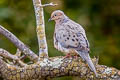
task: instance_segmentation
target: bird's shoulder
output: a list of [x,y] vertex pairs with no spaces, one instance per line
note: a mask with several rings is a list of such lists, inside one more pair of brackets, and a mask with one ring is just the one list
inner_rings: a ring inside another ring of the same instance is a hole
[[[67,32],[68,30],[68,35],[71,35],[71,39],[74,38],[79,40],[80,41],[77,41],[81,43],[81,47],[83,45],[87,45],[87,47],[89,47],[89,43],[87,39],[85,31],[81,25],[72,20],[71,20],[67,21],[67,22],[63,24],[65,29],[66,29]],[[72,37],[72,36],[76,36],[77,37]],[[77,43],[77,42],[76,42],[76,43]]]
[[67,29],[71,31],[78,32],[85,32],[85,31],[81,25],[74,21],[70,19],[66,22],[61,24],[63,25],[60,25]]

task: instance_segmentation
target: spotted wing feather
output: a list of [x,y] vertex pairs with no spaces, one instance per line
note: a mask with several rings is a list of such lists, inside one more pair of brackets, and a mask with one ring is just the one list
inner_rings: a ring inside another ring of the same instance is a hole
[[56,35],[56,39],[58,42],[59,43],[60,43],[62,47],[67,48],[73,48],[77,50],[80,50],[85,48],[89,48],[89,44],[85,35],[85,32],[83,28],[78,24],[71,21],[66,22],[68,23],[64,23],[58,27],[62,27],[58,29]]

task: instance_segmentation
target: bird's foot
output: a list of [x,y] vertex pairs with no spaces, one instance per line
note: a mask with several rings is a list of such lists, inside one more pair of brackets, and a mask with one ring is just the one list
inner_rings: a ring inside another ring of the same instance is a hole
[[70,58],[71,56],[69,52],[64,58]]

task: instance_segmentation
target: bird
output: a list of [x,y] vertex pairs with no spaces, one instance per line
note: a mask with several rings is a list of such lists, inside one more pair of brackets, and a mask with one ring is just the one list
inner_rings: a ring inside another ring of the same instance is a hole
[[54,37],[54,47],[60,51],[66,54],[66,56],[68,56],[73,53],[75,53],[74,55],[76,54],[80,56],[81,57],[83,61],[87,62],[88,65],[91,70],[95,73],[96,77],[98,76],[97,71],[96,73],[96,69],[89,55],[90,51],[90,48],[89,43],[87,39],[85,31],[81,25],[75,22],[65,15],[63,11],[59,10],[54,10],[56,11],[53,11],[49,20],[47,21],[53,21],[51,20],[55,21],[55,26],[54,35],[53,39]]

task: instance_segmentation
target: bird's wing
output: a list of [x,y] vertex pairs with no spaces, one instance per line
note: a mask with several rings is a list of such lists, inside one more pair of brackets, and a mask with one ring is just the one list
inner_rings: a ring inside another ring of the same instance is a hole
[[89,44],[86,37],[84,29],[78,24],[74,22],[70,21],[69,23],[65,23],[60,26],[63,28],[58,29],[58,31],[56,33],[56,38],[61,45],[66,48],[73,48],[77,50],[81,50],[87,48],[89,48]]

